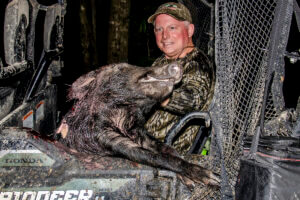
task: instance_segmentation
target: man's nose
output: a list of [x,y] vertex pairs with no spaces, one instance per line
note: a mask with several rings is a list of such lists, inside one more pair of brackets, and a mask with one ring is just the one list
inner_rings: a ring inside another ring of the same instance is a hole
[[169,32],[165,30],[164,32],[163,30],[162,38],[165,39],[169,38]]

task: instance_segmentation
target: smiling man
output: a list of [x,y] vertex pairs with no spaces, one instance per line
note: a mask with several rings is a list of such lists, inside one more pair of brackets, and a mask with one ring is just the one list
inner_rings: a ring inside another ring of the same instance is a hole
[[[182,65],[184,69],[182,81],[174,90],[170,97],[161,103],[161,106],[157,108],[148,120],[145,126],[150,134],[160,140],[164,140],[165,136],[171,128],[183,115],[193,111],[202,111],[206,110],[211,101],[213,95],[215,76],[213,66],[203,52],[194,46],[192,39],[194,32],[194,26],[190,12],[184,5],[179,3],[170,2],[161,5],[152,16],[148,17],[148,22],[154,24],[154,32],[156,40],[156,44],[163,53],[152,65],[164,65],[176,61]],[[199,129],[199,125],[195,124],[186,128],[181,136],[174,142],[174,146],[179,153],[183,155],[187,153],[196,136]]]

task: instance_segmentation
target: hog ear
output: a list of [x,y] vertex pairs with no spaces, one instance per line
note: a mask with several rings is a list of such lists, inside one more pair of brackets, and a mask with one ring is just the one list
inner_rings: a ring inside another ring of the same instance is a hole
[[92,84],[95,80],[97,73],[98,70],[94,71],[92,71],[86,74],[79,77],[71,86],[68,91],[68,98],[69,100],[73,99],[77,99],[80,100],[88,93],[89,89],[92,85]]

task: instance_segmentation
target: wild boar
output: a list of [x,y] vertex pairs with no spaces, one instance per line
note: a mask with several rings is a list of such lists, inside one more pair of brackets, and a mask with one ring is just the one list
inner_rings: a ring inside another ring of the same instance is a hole
[[199,183],[200,182],[211,185],[217,185],[219,181],[218,177],[212,172],[197,165],[189,163],[183,159],[179,157],[175,150],[150,136],[144,128],[145,118],[154,105],[166,99],[171,93],[175,85],[181,81],[182,75],[182,67],[175,63],[163,66],[145,67],[138,67],[124,63],[105,66],[97,70],[88,73],[78,78],[72,85],[69,92],[69,98],[77,100],[74,106],[65,116],[57,132],[62,135],[62,143],[81,152],[103,156],[121,156],[135,162],[159,168],[170,170],[179,174],[186,180],[192,180]]

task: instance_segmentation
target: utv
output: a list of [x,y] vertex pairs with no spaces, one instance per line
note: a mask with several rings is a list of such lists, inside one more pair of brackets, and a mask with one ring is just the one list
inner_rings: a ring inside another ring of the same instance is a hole
[[[293,38],[299,37],[299,8],[297,1],[278,0],[260,1],[216,0],[213,5],[206,0],[179,0],[190,9],[197,28],[194,39],[197,46],[208,54],[215,63],[217,80],[215,87],[214,98],[208,110],[208,115],[212,125],[211,130],[201,129],[193,146],[195,152],[201,153],[207,141],[211,141],[208,155],[197,158],[200,164],[213,169],[221,174],[222,181],[220,190],[199,185],[192,193],[178,180],[175,173],[142,165],[120,158],[91,158],[91,168],[88,163],[83,163],[54,144],[51,140],[43,138],[55,130],[59,121],[57,106],[57,85],[52,82],[53,78],[61,76],[60,72],[64,65],[63,56],[64,47],[63,43],[64,19],[66,12],[67,2],[59,0],[55,4],[47,6],[41,4],[36,0],[12,0],[1,2],[1,24],[3,28],[1,34],[0,75],[0,200],[84,199],[234,199],[244,141],[245,137],[254,135],[262,118],[265,122],[264,131],[266,135],[300,137],[300,102],[296,100],[293,106],[287,107],[286,96],[291,90],[299,96],[298,83],[287,86],[285,75],[296,73],[294,64],[299,62],[299,47]],[[196,115],[192,113],[183,118],[166,141],[170,144],[180,128],[197,115],[203,117],[203,113]],[[299,190],[294,197],[300,199]],[[267,80],[271,86],[266,87]],[[37,44],[43,44],[39,48]]]

